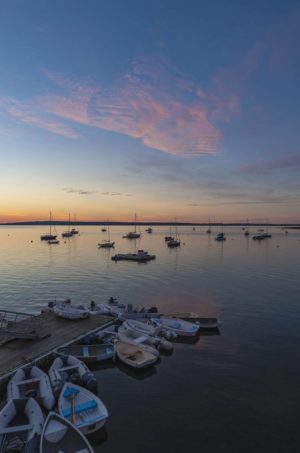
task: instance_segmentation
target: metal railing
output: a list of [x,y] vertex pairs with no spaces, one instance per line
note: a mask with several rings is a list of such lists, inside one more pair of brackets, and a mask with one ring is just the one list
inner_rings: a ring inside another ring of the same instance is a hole
[[0,330],[4,330],[13,325],[21,321],[34,317],[36,315],[21,312],[17,312],[8,310],[4,310],[0,309]]

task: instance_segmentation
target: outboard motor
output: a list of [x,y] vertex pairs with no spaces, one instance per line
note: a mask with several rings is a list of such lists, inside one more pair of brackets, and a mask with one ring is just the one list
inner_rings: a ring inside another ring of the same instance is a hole
[[82,375],[81,379],[84,387],[96,394],[97,394],[97,382],[95,377],[93,373],[89,372],[86,372],[86,373]]
[[55,306],[55,302],[51,301],[49,302],[48,303],[48,308],[53,308]]
[[155,307],[151,307],[149,310],[150,313],[158,313],[158,311],[157,307],[153,306]]
[[95,301],[91,301],[90,304],[91,309],[94,310],[96,305]]

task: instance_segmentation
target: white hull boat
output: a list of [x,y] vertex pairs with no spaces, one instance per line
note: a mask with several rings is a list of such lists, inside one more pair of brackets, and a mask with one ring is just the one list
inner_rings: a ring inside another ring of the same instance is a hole
[[55,403],[55,399],[52,390],[49,378],[41,369],[35,366],[30,367],[19,368],[10,380],[7,386],[7,399],[19,399],[33,397],[49,411],[52,409]]
[[[118,335],[120,339],[126,341],[126,336],[129,339],[132,341],[127,340],[133,344],[143,344],[151,346],[162,350],[169,351],[173,349],[173,346],[171,342],[161,337],[154,335],[150,335],[142,332],[135,329],[136,324],[130,320],[128,322],[124,322],[122,326],[118,329]],[[123,338],[120,338],[122,334]]]
[[151,366],[157,361],[157,356],[137,346],[118,340],[115,343],[115,347],[116,353],[119,359],[126,364],[131,367],[139,369]]
[[52,364],[48,372],[49,376],[55,395],[58,395],[65,383],[75,378],[79,381],[81,385],[92,391],[97,391],[97,383],[94,375],[82,361],[71,355],[66,356],[57,357]]
[[108,417],[108,413],[107,409],[101,400],[88,390],[73,384],[65,384],[60,394],[58,402],[58,408],[59,414],[69,421],[84,434],[90,434],[102,428],[105,424]]
[[197,324],[179,319],[175,319],[163,317],[159,318],[155,318],[153,319],[153,323],[157,326],[162,328],[176,333],[177,335],[182,336],[195,336],[199,330],[200,326]]
[[153,340],[152,343],[150,337],[138,333],[132,330],[127,330],[125,327],[121,326],[118,330],[118,339],[122,341],[123,342],[131,344],[139,347],[149,352],[158,357],[159,357],[159,353],[155,346],[155,344]]
[[94,451],[90,444],[83,434],[70,422],[55,412],[50,412],[45,422],[40,441],[40,446],[39,453],[94,453]]
[[77,320],[84,319],[88,317],[90,313],[89,310],[83,307],[77,307],[73,305],[72,305],[70,300],[68,300],[62,303],[56,303],[53,308],[54,313],[59,317],[66,319],[73,320]]
[[38,403],[32,398],[27,399],[10,399],[2,409],[0,412],[0,443],[1,451],[21,451],[26,447],[26,452],[31,453],[36,452],[38,446],[36,443],[40,435],[41,435],[44,423],[44,416]]
[[95,363],[110,359],[114,357],[114,349],[113,345],[96,344],[82,345],[78,344],[74,344],[69,346],[63,347],[57,349],[57,354],[66,356],[71,355],[86,363]]
[[144,322],[139,321],[137,320],[129,319],[125,321],[124,320],[123,326],[128,329],[132,329],[142,334],[152,336],[156,336],[162,331],[162,327],[160,326],[155,326],[155,327]]

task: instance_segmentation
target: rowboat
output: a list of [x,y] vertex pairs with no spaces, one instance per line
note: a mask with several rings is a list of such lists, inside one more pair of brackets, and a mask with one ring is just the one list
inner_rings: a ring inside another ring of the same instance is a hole
[[151,321],[157,326],[175,333],[180,336],[195,336],[197,333],[200,327],[198,324],[186,321],[179,319],[175,319],[163,317],[159,318],[155,318]]
[[147,367],[153,365],[157,360],[156,356],[150,352],[146,351],[138,346],[133,345],[119,340],[115,341],[115,348],[117,356],[120,360],[129,366],[138,369]]
[[69,421],[55,412],[50,412],[46,420],[41,436],[39,453],[54,453],[58,452],[75,453],[94,453],[94,451],[90,444],[83,434]]
[[52,409],[55,403],[55,399],[52,390],[49,378],[41,369],[35,366],[30,366],[23,368],[19,368],[10,380],[7,386],[7,399],[19,399],[33,397],[48,410]]
[[75,306],[71,304],[71,301],[72,300],[68,299],[61,303],[57,303],[53,306],[53,310],[55,314],[59,317],[66,319],[73,320],[78,320],[83,319],[88,317],[90,313],[89,310],[84,307],[79,306]]
[[199,325],[201,330],[216,329],[218,329],[219,325],[218,319],[213,317],[202,317],[197,314],[198,313],[190,312],[184,312],[180,313],[177,313],[167,314],[166,317],[180,319],[191,322],[193,322]]
[[41,434],[44,423],[44,416],[38,403],[32,398],[27,399],[10,399],[5,405],[0,412],[0,443],[1,451],[19,451],[26,448],[26,453],[33,453],[37,451],[37,446],[36,441]]
[[52,364],[48,372],[49,376],[55,395],[58,395],[65,383],[76,380],[76,382],[92,391],[97,392],[97,384],[96,379],[94,375],[82,361],[71,355],[65,356],[57,357]]
[[58,402],[58,408],[59,414],[69,421],[84,434],[90,434],[102,428],[104,425],[108,417],[108,412],[103,402],[90,391],[74,384],[65,384],[60,394]]
[[161,337],[155,335],[151,335],[147,334],[135,329],[136,324],[131,322],[131,320],[127,320],[130,322],[125,322],[120,327],[118,331],[118,336],[121,340],[129,342],[136,345],[143,344],[151,346],[157,348],[161,350],[167,350],[169,351],[173,349],[172,343]]
[[72,345],[63,347],[57,349],[57,354],[62,355],[71,355],[86,363],[92,363],[99,362],[110,359],[114,357],[114,349],[113,345],[107,344],[87,344],[83,345],[77,344]]
[[153,344],[148,336],[139,334],[131,330],[128,330],[122,326],[121,325],[118,331],[118,339],[122,341],[123,342],[131,344],[139,347],[146,351],[147,351],[158,357],[159,357],[159,353],[155,346],[154,341]]

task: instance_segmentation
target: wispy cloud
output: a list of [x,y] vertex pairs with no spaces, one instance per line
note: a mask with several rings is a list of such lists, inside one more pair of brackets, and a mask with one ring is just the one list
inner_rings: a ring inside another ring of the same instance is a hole
[[63,191],[67,193],[73,193],[81,195],[89,195],[97,193],[98,192],[94,190],[90,190],[76,189],[72,187],[64,187],[66,188],[62,188],[62,192]]
[[292,170],[299,171],[300,165],[300,155],[290,155],[284,157],[267,161],[263,160],[254,164],[242,165],[239,169],[240,173],[245,173],[262,175],[274,172],[275,171],[283,169],[288,169]]
[[133,195],[129,193],[115,192],[102,192],[101,195],[108,196],[124,196],[129,197],[133,196]]

